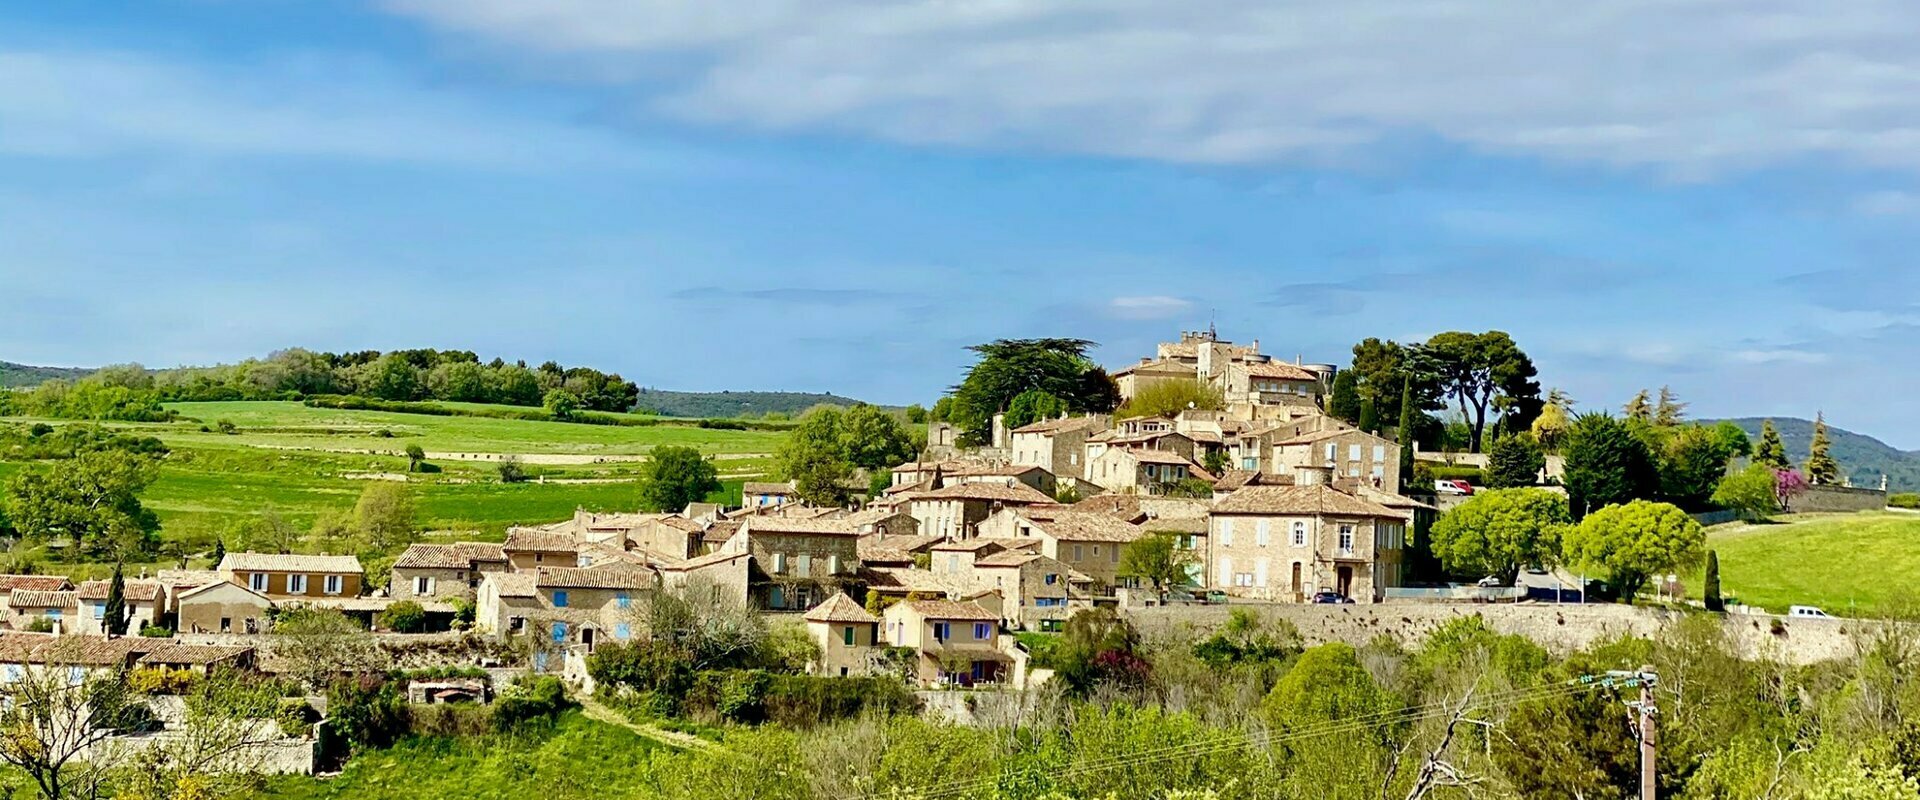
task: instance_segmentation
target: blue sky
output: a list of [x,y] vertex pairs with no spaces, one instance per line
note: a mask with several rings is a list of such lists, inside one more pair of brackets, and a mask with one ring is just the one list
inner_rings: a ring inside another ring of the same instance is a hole
[[890,403],[930,402],[967,362],[966,344],[1007,336],[1082,335],[1117,367],[1182,329],[1207,325],[1288,358],[1343,362],[1359,337],[1419,338],[1446,329],[1507,329],[1585,407],[1616,407],[1640,387],[1671,384],[1699,415],[1809,415],[1920,448],[1920,272],[1910,262],[1920,238],[1920,9],[1899,1],[1826,5],[1642,0],[1568,14],[1485,4],[1359,0],[1338,4],[1203,0],[684,3],[659,0],[405,0],[350,2],[15,3],[0,11],[0,359],[37,364],[212,363],[294,346],[334,350],[431,346],[600,366],[659,389],[817,389]]

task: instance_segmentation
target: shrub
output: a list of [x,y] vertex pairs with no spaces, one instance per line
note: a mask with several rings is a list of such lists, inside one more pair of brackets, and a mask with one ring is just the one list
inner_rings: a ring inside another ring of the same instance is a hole
[[395,685],[379,677],[362,676],[337,680],[326,691],[328,713],[327,724],[330,733],[347,753],[387,747],[408,731],[408,707]]
[[409,600],[403,600],[392,604],[379,614],[379,625],[389,630],[401,633],[420,633],[426,630],[427,620],[425,611],[419,603]]
[[528,479],[527,473],[518,457],[509,455],[497,465],[498,473],[502,482],[509,484],[524,482]]
[[170,638],[174,635],[174,631],[169,627],[157,625],[143,625],[139,633],[140,637],[151,638]]
[[494,705],[491,720],[495,731],[510,732],[521,730],[531,726],[547,726],[552,724],[561,714],[578,705],[566,696],[564,684],[556,677],[548,675],[524,677],[508,688]]
[[470,737],[482,735],[494,730],[494,716],[492,707],[475,704],[436,704],[412,708],[411,713],[412,732],[417,735],[452,737]]
[[129,688],[135,692],[146,695],[184,695],[191,691],[198,681],[198,675],[190,670],[161,667],[140,667],[129,672],[127,679]]
[[[1484,470],[1476,467],[1439,464],[1430,465],[1428,470],[1434,480],[1464,480],[1475,486],[1486,485]],[[1431,488],[1430,481],[1426,488]]]
[[1911,509],[1920,509],[1920,493],[1898,493],[1891,495],[1888,499],[1888,506],[1896,508]]
[[47,617],[42,616],[35,618],[28,623],[25,630],[29,632],[45,633],[49,633],[53,631],[53,621]]
[[284,698],[279,704],[275,717],[275,721],[283,735],[301,737],[310,735],[314,724],[319,721],[319,713],[303,698]]
[[228,435],[234,435],[238,433],[238,427],[231,420],[225,419],[221,419],[215,422],[215,427],[220,433]]
[[437,464],[422,461],[417,466],[416,471],[420,473],[431,474],[441,473],[444,469]]

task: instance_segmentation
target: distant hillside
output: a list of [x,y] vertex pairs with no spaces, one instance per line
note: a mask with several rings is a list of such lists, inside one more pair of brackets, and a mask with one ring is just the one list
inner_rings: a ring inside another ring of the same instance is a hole
[[91,374],[95,370],[88,368],[49,367],[32,366],[0,361],[0,388],[12,388],[33,386],[49,380],[58,378],[75,379]]
[[775,413],[795,415],[817,404],[852,405],[860,401],[827,393],[731,391],[713,392],[683,392],[641,388],[638,395],[637,410],[678,417],[749,417]]
[[[1899,450],[1875,438],[1829,425],[1828,430],[1832,444],[1831,453],[1856,486],[1877,487],[1882,474],[1888,475],[1890,491],[1920,492],[1920,452]],[[1773,418],[1774,426],[1779,432],[1789,458],[1797,463],[1805,460],[1811,440],[1812,421],[1796,418]],[[1757,441],[1764,419],[1755,417],[1732,419]]]

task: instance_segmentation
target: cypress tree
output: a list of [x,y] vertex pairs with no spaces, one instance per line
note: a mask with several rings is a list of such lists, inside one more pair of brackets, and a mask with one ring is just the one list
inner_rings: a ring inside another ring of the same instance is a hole
[[1704,606],[1708,611],[1719,612],[1724,611],[1724,601],[1722,600],[1717,551],[1709,550],[1707,555],[1703,591]]
[[1358,425],[1362,411],[1357,383],[1358,374],[1350,369],[1339,373],[1334,379],[1327,408],[1328,414],[1349,424]]
[[125,585],[122,564],[116,563],[105,602],[102,625],[106,633],[111,636],[122,636],[126,634],[128,620],[125,603]]
[[1813,428],[1809,454],[1805,467],[1805,471],[1808,481],[1814,485],[1833,485],[1839,481],[1839,467],[1830,454],[1830,442],[1826,426],[1822,414],[1817,414]]
[[1411,383],[1411,377],[1403,379],[1403,390],[1400,402],[1400,415],[1398,423],[1397,436],[1399,448],[1399,469],[1401,490],[1404,494],[1413,478],[1414,445],[1413,434],[1413,410]]
[[1358,425],[1361,430],[1371,433],[1377,432],[1379,426],[1375,406],[1371,399],[1362,399]]
[[1754,448],[1753,459],[1754,463],[1763,464],[1777,470],[1789,470],[1792,466],[1786,456],[1783,443],[1777,430],[1770,419],[1764,420],[1758,445]]

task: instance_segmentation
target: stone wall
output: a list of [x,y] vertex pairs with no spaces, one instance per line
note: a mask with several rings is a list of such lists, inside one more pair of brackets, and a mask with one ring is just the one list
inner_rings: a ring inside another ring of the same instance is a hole
[[[1232,609],[1247,608],[1267,619],[1284,619],[1295,626],[1309,645],[1340,640],[1358,646],[1384,634],[1414,646],[1439,626],[1459,617],[1479,615],[1497,632],[1523,635],[1558,653],[1565,653],[1626,634],[1650,637],[1679,617],[1680,613],[1614,604],[1459,604],[1392,601],[1373,605],[1256,604],[1221,606],[1171,606],[1128,610],[1128,615],[1147,638],[1204,635],[1225,623]],[[1729,615],[1724,623],[1745,657],[1781,658],[1797,665],[1827,660],[1851,654],[1853,645],[1846,632],[1849,625],[1870,624],[1851,620],[1784,620],[1781,634],[1772,633],[1770,615]]]
[[1853,487],[1831,486],[1809,486],[1805,493],[1791,500],[1792,511],[1796,513],[1821,512],[1850,512],[1885,509],[1887,494],[1884,490]]

